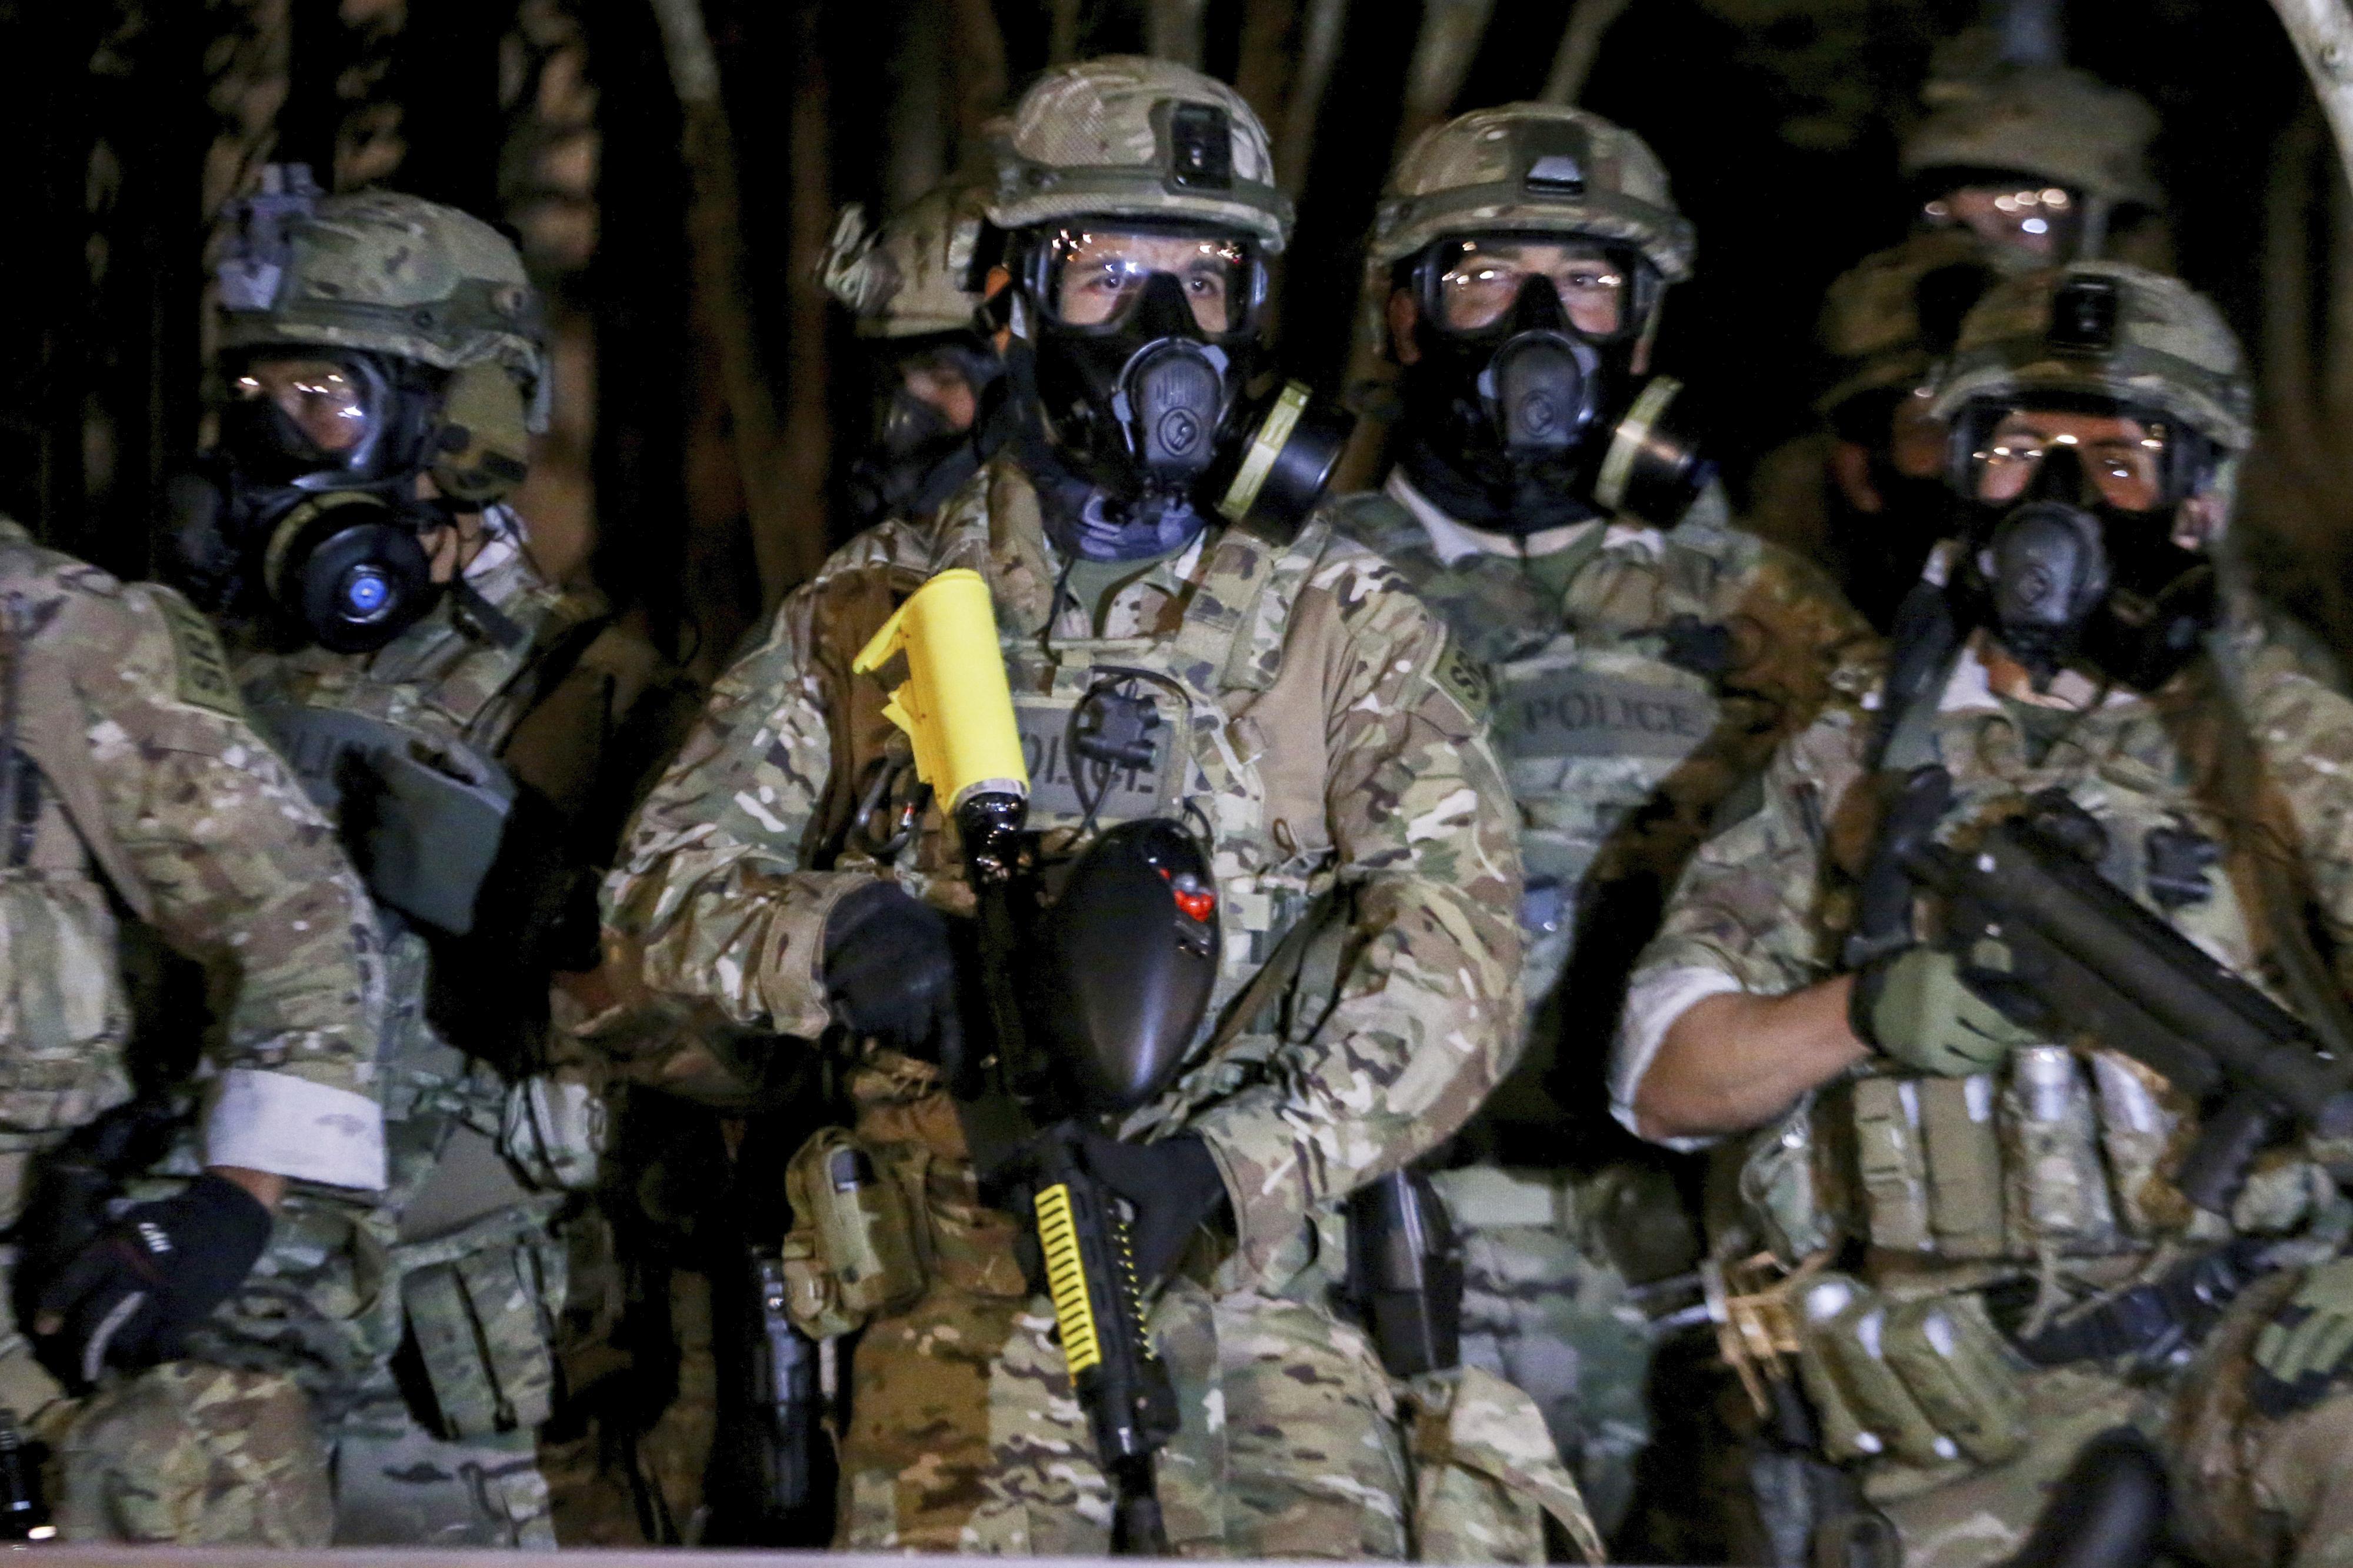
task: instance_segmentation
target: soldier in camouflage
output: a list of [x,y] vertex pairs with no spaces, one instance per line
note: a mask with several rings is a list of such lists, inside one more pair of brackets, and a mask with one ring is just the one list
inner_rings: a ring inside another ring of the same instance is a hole
[[[1738,1215],[1716,1239],[1718,1317],[1758,1400],[1802,1387],[1836,1485],[1793,1484],[1788,1457],[1760,1452],[1754,1468],[1780,1563],[1863,1562],[1952,1568],[1999,1561],[2019,1545],[2052,1483],[2089,1436],[2121,1424],[2165,1439],[2180,1539],[2207,1562],[2353,1563],[2353,1392],[2341,1380],[2353,1283],[2340,1252],[2353,1212],[2332,1173],[2342,1149],[2301,1132],[2263,1149],[2226,1215],[2194,1207],[2177,1182],[2202,1107],[2179,1086],[2094,1037],[2048,1038],[1996,1007],[2003,953],[1979,942],[1967,960],[1905,934],[1906,907],[1885,932],[1859,914],[1860,883],[1893,782],[1940,765],[1953,796],[1933,835],[1962,851],[2042,792],[2088,812],[2098,875],[2326,1035],[2342,1026],[2345,938],[2353,931],[2353,863],[2341,804],[2353,707],[2266,646],[2254,622],[2214,592],[2210,565],[2250,428],[2240,350],[2211,304],[2178,282],[2116,262],[2082,262],[2002,283],[1968,317],[1930,410],[1955,428],[1948,461],[1967,526],[1908,605],[1889,666],[1856,665],[1819,721],[1778,754],[1760,800],[1699,852],[1633,982],[1614,1068],[1617,1113],[1648,1137],[1686,1147],[1734,1137]],[[2094,553],[2054,603],[2048,544],[2063,528]],[[2306,931],[2339,956],[2330,972]]]
[[[304,1394],[288,1376],[187,1359],[192,1330],[235,1291],[262,1251],[290,1183],[363,1203],[386,1178],[375,1053],[384,988],[383,957],[364,890],[337,849],[332,827],[247,721],[213,629],[172,589],[120,583],[97,568],[37,545],[16,523],[0,518],[0,1212],[13,1228],[15,1323],[0,1349],[0,1405],[68,1456],[58,1522],[69,1539],[317,1547],[329,1539],[328,1464]],[[204,970],[219,1019],[197,1079],[203,1116],[181,1188],[108,1218],[44,1159],[97,1123],[195,1054],[185,1017],[141,1016],[131,955],[150,932]],[[144,1400],[153,1409],[147,1429],[174,1433],[169,1453],[124,1444],[126,1411]],[[93,1485],[78,1455],[117,1449],[112,1484]],[[71,1399],[99,1386],[79,1415]]]
[[533,559],[524,521],[501,499],[522,481],[545,373],[535,297],[514,247],[485,222],[393,192],[321,196],[300,169],[271,172],[265,191],[231,209],[237,229],[220,266],[221,441],[173,492],[180,570],[233,628],[233,678],[261,728],[337,823],[371,889],[389,954],[389,1016],[376,1065],[388,1130],[389,1183],[375,1201],[298,1184],[254,1278],[199,1338],[207,1356],[297,1376],[314,1399],[334,1449],[338,1542],[553,1545],[534,1443],[554,1393],[551,1338],[567,1296],[567,1250],[555,1216],[594,1173],[601,1106],[584,1083],[538,1071],[549,972],[595,967],[595,856],[575,827],[600,756],[651,661],[599,633],[602,604],[550,582]]
[[[1405,372],[1401,459],[1382,491],[1345,498],[1332,508],[1340,531],[1379,553],[1441,618],[1498,690],[1497,742],[1517,811],[1527,882],[1520,910],[1530,1043],[1517,1076],[1482,1113],[1437,1184],[1466,1241],[1465,1360],[1506,1374],[1534,1394],[1605,1527],[1623,1520],[1649,1422],[1644,1384],[1651,1353],[1644,1319],[1627,1296],[1626,1265],[1648,1279],[1690,1266],[1672,1240],[1691,1231],[1655,1157],[1611,1164],[1624,1142],[1599,1116],[1564,1160],[1565,1105],[1599,1099],[1601,1058],[1624,965],[1651,928],[1662,895],[1723,799],[1760,766],[1775,741],[1810,721],[1841,660],[1869,635],[1815,571],[1730,526],[1717,487],[1609,479],[1619,452],[1639,429],[1672,429],[1672,381],[1642,378],[1666,288],[1690,275],[1694,236],[1673,206],[1663,171],[1639,137],[1585,111],[1523,104],[1474,112],[1426,133],[1403,157],[1380,204],[1370,263],[1385,276],[1389,342]],[[1554,354],[1549,390],[1575,417],[1539,430],[1512,400],[1546,391],[1544,353]],[[1652,1248],[1614,1256],[1605,1238],[1646,1233]]]
[[1751,483],[1750,524],[1766,538],[1813,555],[1834,575],[1851,600],[1882,632],[1953,519],[1952,493],[1943,479],[1944,429],[1927,413],[1931,370],[1950,349],[1963,316],[1995,281],[2053,262],[2107,254],[2164,265],[2163,227],[2153,220],[2160,196],[2147,161],[2157,117],[2143,100],[2071,68],[2031,68],[1929,82],[1930,111],[1904,138],[1897,163],[1912,205],[1913,233],[1900,244],[1866,257],[1831,286],[1816,333],[1831,384],[1814,405],[1829,427],[1789,442],[1765,458]]
[[988,179],[959,176],[944,183],[869,233],[862,206],[853,204],[842,210],[823,263],[821,278],[829,292],[851,313],[859,338],[871,348],[876,374],[886,393],[873,448],[853,467],[850,497],[862,524],[898,515],[928,515],[958,489],[1001,442],[1003,421],[984,421],[984,400],[1001,372],[996,353],[977,323],[981,282],[990,260],[985,242]]
[[[1054,1315],[1017,1259],[1015,1219],[984,1205],[936,1060],[957,989],[953,921],[973,905],[940,812],[913,789],[876,679],[851,674],[851,658],[904,597],[942,570],[970,567],[988,581],[1029,767],[1029,821],[1050,864],[1109,823],[1156,816],[1187,822],[1209,849],[1222,929],[1211,1010],[1174,1087],[1132,1117],[1101,1176],[1136,1207],[1139,1257],[1191,1247],[1150,1302],[1151,1329],[1177,1381],[1184,1424],[1158,1467],[1166,1531],[1178,1554],[1400,1558],[1411,1551],[1541,1561],[1546,1511],[1588,1552],[1599,1546],[1524,1397],[1499,1380],[1467,1376],[1414,1389],[1411,1429],[1364,1335],[1330,1308],[1349,1191],[1416,1157],[1461,1125],[1509,1066],[1515,1043],[1518,860],[1484,727],[1483,689],[1393,572],[1316,518],[1295,529],[1209,518],[1197,459],[1235,444],[1235,391],[1254,353],[1265,258],[1290,229],[1262,128],[1229,88],[1170,63],[1117,57],[1050,70],[1020,100],[989,215],[1010,237],[1005,270],[991,279],[1026,427],[925,525],[890,521],[854,539],[782,607],[766,639],[721,679],[702,724],[642,812],[607,894],[608,964],[642,976],[641,1007],[710,1014],[758,1038],[749,1074],[818,1045],[834,1057],[852,1126],[821,1133],[796,1163],[804,1205],[785,1249],[797,1318],[818,1336],[862,1326],[841,1453],[839,1545],[868,1550],[1103,1552],[1113,1502],[1053,1335]],[[805,1166],[827,1149],[854,1147],[888,1183],[890,1222],[819,1226]],[[1151,762],[1116,769],[1065,751],[1081,707],[1151,735]],[[1141,405],[1153,451],[1124,426]]]

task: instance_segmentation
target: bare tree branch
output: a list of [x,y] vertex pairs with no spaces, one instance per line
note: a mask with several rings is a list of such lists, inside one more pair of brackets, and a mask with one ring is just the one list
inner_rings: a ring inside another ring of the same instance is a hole
[[1309,165],[1324,100],[1336,61],[1347,5],[1346,0],[1311,0],[1275,155],[1277,181],[1281,188],[1295,196],[1301,189]]
[[2353,179],[2353,12],[2348,11],[2344,0],[2272,0],[2273,5],[2294,43],[2333,133],[2342,169]]
[[1572,106],[1578,100],[1595,63],[1604,35],[1628,7],[1630,0],[1574,0],[1555,59],[1539,100],[1551,105]]
[[1395,142],[1399,154],[1422,132],[1446,117],[1477,54],[1493,8],[1494,0],[1426,0],[1420,31],[1407,77],[1404,109]]
[[688,218],[692,282],[716,342],[764,607],[774,604],[795,579],[801,553],[793,536],[792,500],[778,456],[776,413],[754,352],[754,323],[743,274],[739,191],[732,135],[721,100],[719,68],[698,0],[650,0],[663,37],[666,62],[684,112],[683,157],[693,186]]
[[1202,64],[1206,0],[1150,0],[1145,8],[1147,51],[1151,56],[1198,68]]
[[1049,42],[1049,65],[1069,64],[1076,58],[1080,28],[1082,0],[1051,0]]

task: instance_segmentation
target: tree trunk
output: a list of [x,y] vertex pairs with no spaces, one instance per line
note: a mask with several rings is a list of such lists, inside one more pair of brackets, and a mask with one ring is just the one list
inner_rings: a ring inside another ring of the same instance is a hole
[[795,541],[794,495],[780,458],[776,410],[756,354],[755,325],[743,274],[739,193],[733,140],[721,97],[719,72],[698,0],[652,0],[670,71],[683,112],[683,154],[692,188],[689,224],[691,283],[716,342],[763,608],[774,605],[794,580],[801,553]]
[[1630,0],[1573,0],[1561,40],[1540,101],[1566,107],[1577,104],[1596,61],[1604,35],[1626,9]]
[[1206,0],[1148,0],[1145,9],[1147,52],[1152,56],[1198,69],[1202,62]]
[[[832,441],[829,398],[828,299],[816,277],[832,226],[834,209],[831,184],[830,87],[820,32],[824,8],[819,0],[805,0],[797,15],[798,67],[791,106],[789,258],[786,277],[779,280],[786,300],[787,345],[784,358],[785,400],[781,475],[791,531],[786,542],[786,586],[813,575],[831,548],[827,506]],[[782,595],[764,581],[764,611]]]
[[1310,163],[1323,106],[1338,55],[1347,8],[1346,0],[1309,0],[1304,28],[1275,148],[1276,176],[1279,186],[1296,198],[1302,189]]

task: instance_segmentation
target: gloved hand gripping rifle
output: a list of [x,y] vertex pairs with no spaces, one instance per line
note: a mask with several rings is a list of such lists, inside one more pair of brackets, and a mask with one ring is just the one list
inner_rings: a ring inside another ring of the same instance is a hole
[[2133,900],[2095,868],[2106,838],[2096,820],[2056,790],[2034,795],[2024,813],[1996,824],[1968,855],[1935,842],[1932,831],[1951,805],[1951,778],[1944,767],[1914,769],[1892,805],[1860,889],[1858,930],[1846,952],[1848,969],[1910,943],[1913,893],[1931,890],[1944,900],[1942,946],[1960,956],[1966,980],[2014,1023],[2057,1042],[2081,1032],[2147,1066],[2205,1105],[2200,1137],[2181,1160],[2175,1184],[2198,1207],[2227,1216],[2253,1156],[2293,1121],[2336,1138],[2353,1131],[2353,1064],[2331,1053],[2305,1024]]
[[[937,574],[906,602],[859,655],[853,668],[863,674],[903,651],[911,678],[895,691],[884,714],[912,737],[917,771],[955,821],[976,907],[986,1037],[942,1061],[984,1192],[1032,1221],[1074,1391],[1088,1416],[1101,1465],[1117,1492],[1112,1546],[1122,1554],[1165,1554],[1166,1542],[1156,1496],[1155,1457],[1178,1426],[1173,1385],[1146,1338],[1127,1220],[1118,1200],[1084,1163],[1079,1126],[1058,1119],[1073,1109],[1095,1113],[1149,1098],[1174,1061],[1116,1061],[1117,1050],[1089,1049],[1087,1019],[1103,976],[1061,974],[1048,1033],[1066,1048],[1051,1054],[1037,1045],[1022,1004],[1029,968],[1030,847],[1024,835],[1029,782],[987,584],[976,572],[957,569]],[[1094,881],[1133,889],[1141,866],[1146,889],[1166,903],[1176,880],[1129,836],[1119,841],[1130,851],[1096,864]],[[1208,998],[1204,988],[1190,1014],[1162,1037],[1187,1037]],[[1090,872],[1082,859],[1072,888]]]

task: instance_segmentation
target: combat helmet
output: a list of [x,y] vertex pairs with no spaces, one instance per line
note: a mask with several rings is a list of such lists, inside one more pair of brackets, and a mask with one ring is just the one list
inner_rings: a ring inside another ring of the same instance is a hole
[[2009,70],[1973,80],[1937,84],[1935,94],[1943,100],[1904,140],[1899,154],[1899,172],[1909,181],[1940,171],[2006,171],[2032,175],[2107,205],[2158,205],[2160,196],[2147,157],[2158,123],[2155,112],[2138,94],[2105,84],[2088,73],[2069,68],[2037,67]]
[[237,205],[243,229],[232,237],[218,268],[218,344],[226,352],[313,346],[388,354],[450,374],[441,399],[442,454],[434,469],[437,483],[459,500],[486,500],[512,488],[524,474],[530,432],[545,428],[548,384],[540,301],[514,245],[486,222],[457,209],[399,193],[377,190],[323,195],[308,187],[307,170],[278,174],[277,186]]
[[943,183],[871,229],[862,205],[852,203],[842,208],[820,266],[820,281],[853,316],[859,337],[891,341],[971,330],[982,292],[974,270],[980,257],[991,181],[959,178]]
[[2252,437],[2252,397],[2240,343],[2212,302],[2179,280],[2120,261],[2089,260],[2016,277],[1996,287],[1965,319],[1953,355],[1936,382],[1932,414],[1953,421],[1971,405],[2014,404],[2034,395],[2097,398],[2152,411],[2179,421],[2227,454],[2243,451]]
[[1870,394],[1907,392],[1925,384],[1939,358],[1952,348],[1968,310],[2000,279],[2031,269],[2034,260],[2013,247],[1987,243],[1965,228],[1928,230],[1866,258],[1834,281],[1826,295],[1816,340],[1834,365],[1834,384],[1816,401],[1817,411],[1832,417],[1854,400]]
[[986,216],[1006,231],[1081,216],[1206,222],[1248,233],[1271,253],[1282,248],[1293,223],[1293,205],[1273,184],[1273,162],[1268,134],[1246,101],[1230,88],[1181,64],[1141,57],[1114,55],[1051,69],[1027,91],[1014,110],[1000,146],[997,183]]
[[1377,209],[1370,257],[1375,266],[1392,266],[1445,237],[1474,233],[1573,233],[1631,244],[1667,283],[1690,278],[1695,247],[1695,232],[1674,206],[1664,168],[1639,136],[1586,110],[1520,101],[1472,112],[1422,133],[1398,162]]

